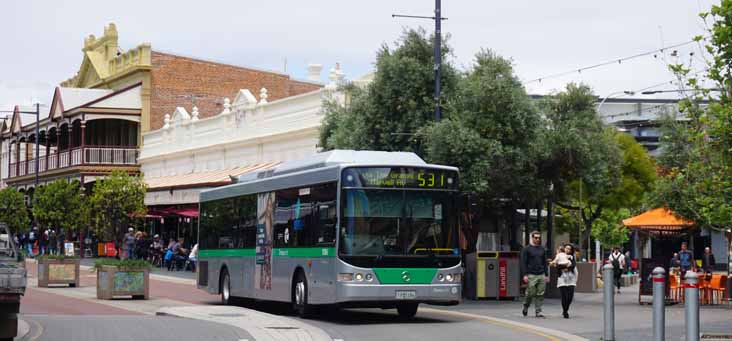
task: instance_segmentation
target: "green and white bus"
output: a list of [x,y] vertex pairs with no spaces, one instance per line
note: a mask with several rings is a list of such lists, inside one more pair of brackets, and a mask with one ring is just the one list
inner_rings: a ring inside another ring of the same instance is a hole
[[401,317],[414,317],[420,304],[455,305],[461,301],[462,266],[459,253],[457,205],[458,197],[458,170],[453,167],[427,164],[414,153],[336,150],[315,155],[311,159],[284,163],[272,169],[240,176],[233,184],[201,192],[200,196],[198,288],[213,294],[220,294],[223,303],[228,304],[234,298],[290,302],[300,316],[310,315],[316,306],[396,308]]

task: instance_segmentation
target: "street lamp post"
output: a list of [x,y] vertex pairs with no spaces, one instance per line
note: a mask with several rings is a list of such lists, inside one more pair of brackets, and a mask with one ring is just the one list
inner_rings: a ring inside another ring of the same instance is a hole
[[440,82],[441,74],[441,21],[448,19],[441,16],[441,0],[435,0],[435,5],[434,16],[424,16],[404,15],[392,14],[392,17],[427,19],[435,20],[434,54],[435,89],[434,93],[435,107],[435,121],[438,122],[441,120],[441,80]]
[[625,90],[627,91],[622,91],[614,92],[606,96],[600,103],[597,108],[597,111],[599,114],[602,107],[606,100],[612,97],[612,96],[624,94],[625,95],[633,95],[636,93],[633,91],[629,91]]

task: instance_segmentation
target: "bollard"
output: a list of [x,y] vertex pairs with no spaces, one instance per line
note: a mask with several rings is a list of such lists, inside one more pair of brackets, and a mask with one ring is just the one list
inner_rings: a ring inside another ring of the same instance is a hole
[[653,341],[665,341],[665,280],[666,282],[665,271],[662,267],[657,267],[652,271],[653,293]]
[[604,341],[615,341],[614,328],[614,294],[613,265],[607,264],[601,269],[603,270],[604,300]]
[[698,275],[695,271],[687,271],[685,277],[684,293],[685,297],[685,313],[686,335],[686,341],[699,341],[699,298]]

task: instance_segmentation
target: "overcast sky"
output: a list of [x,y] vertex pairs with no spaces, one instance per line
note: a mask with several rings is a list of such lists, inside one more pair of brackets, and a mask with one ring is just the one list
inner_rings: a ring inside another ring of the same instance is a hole
[[[335,62],[340,62],[347,78],[356,78],[372,70],[375,53],[382,43],[392,44],[406,27],[422,26],[432,32],[433,24],[430,20],[393,19],[390,14],[432,15],[434,0],[367,1],[331,0],[206,1],[128,0],[119,2],[48,0],[0,0],[0,110],[10,110],[14,104],[26,104],[36,97],[48,104],[53,94],[53,86],[77,73],[82,59],[83,38],[90,34],[101,36],[105,25],[110,22],[116,23],[121,47],[126,50],[144,42],[151,42],[153,49],[206,59],[282,72],[287,64],[287,73],[305,79],[307,63],[324,64],[323,78]],[[514,61],[517,74],[524,81],[636,54],[687,41],[705,31],[697,14],[719,1],[701,0],[626,0],[604,1],[573,0],[543,1],[514,0],[510,1],[442,0],[443,15],[449,19],[443,23],[443,33],[449,34],[454,53],[449,61],[462,68],[469,66],[475,53],[482,48],[489,48]],[[592,86],[598,96],[605,96],[616,91],[635,90],[670,81],[673,77],[664,65],[673,58],[667,53],[649,56],[561,77],[525,84],[530,93],[544,94],[561,88],[568,82],[584,82]],[[702,68],[698,50],[693,44],[677,49],[679,57],[688,62],[689,52],[697,51],[693,65]],[[674,85],[666,84],[653,89],[672,89]]]

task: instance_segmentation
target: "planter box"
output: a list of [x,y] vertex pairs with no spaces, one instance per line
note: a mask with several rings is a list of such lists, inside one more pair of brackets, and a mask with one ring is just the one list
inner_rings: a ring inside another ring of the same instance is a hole
[[75,259],[53,260],[48,259],[44,260],[39,260],[37,264],[38,280],[38,287],[47,287],[51,284],[66,284],[72,287],[78,287],[80,282],[79,279],[80,270],[79,269],[80,259]]
[[135,299],[148,299],[149,295],[149,269],[134,269],[120,268],[116,266],[102,266],[97,272],[97,299],[112,299],[119,296],[130,296]]

